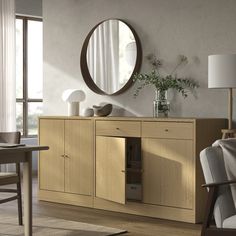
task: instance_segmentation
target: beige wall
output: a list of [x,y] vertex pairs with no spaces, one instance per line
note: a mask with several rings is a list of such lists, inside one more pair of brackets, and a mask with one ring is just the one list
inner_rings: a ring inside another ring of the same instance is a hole
[[41,17],[42,15],[42,0],[15,0],[16,10],[16,14],[25,15]]
[[[190,76],[199,82],[201,87],[197,90],[197,99],[191,95],[186,99],[171,92],[170,97],[172,105],[171,115],[176,116],[221,117],[227,117],[227,94],[225,90],[208,90],[207,85],[207,58],[208,54],[229,53],[236,53],[236,0],[230,0],[114,0],[43,0],[44,38],[44,110],[46,114],[64,115],[67,111],[66,105],[61,99],[61,95],[64,90],[70,88],[77,88],[85,90],[88,99],[80,105],[84,108],[100,102],[110,102],[117,105],[115,113],[119,112],[126,115],[130,114],[152,116],[152,102],[155,91],[151,88],[144,89],[136,100],[133,96],[135,85],[122,95],[109,97],[95,94],[87,88],[83,80],[80,69],[80,53],[83,41],[91,28],[100,21],[109,18],[119,18],[125,20],[133,26],[141,40],[144,56],[153,51],[167,63],[167,69],[171,68],[174,64],[178,54],[185,54],[189,59],[190,63],[180,75]],[[147,62],[143,61],[142,71],[147,70]],[[127,112],[122,112],[119,107],[124,108]],[[236,118],[236,111],[234,117]]]

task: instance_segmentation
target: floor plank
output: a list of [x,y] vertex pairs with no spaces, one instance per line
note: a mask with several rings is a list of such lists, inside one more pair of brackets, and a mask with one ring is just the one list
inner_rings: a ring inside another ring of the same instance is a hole
[[[37,179],[34,179],[33,184],[33,211],[35,215],[39,215],[46,216],[55,217],[67,220],[79,221],[81,222],[94,224],[101,225],[118,228],[125,229],[129,232],[126,236],[200,236],[200,231],[201,225],[197,224],[193,224],[171,221],[152,218],[146,217],[137,216],[126,214],[93,209],[60,204],[58,204],[40,201],[37,200]],[[6,212],[17,214],[17,207],[16,202],[8,202],[10,203],[0,204],[0,211],[8,211]]]

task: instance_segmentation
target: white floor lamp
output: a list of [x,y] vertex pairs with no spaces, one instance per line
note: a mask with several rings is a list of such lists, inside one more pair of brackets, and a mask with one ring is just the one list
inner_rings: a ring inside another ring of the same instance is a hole
[[236,54],[230,54],[226,55],[210,55],[208,58],[208,87],[211,88],[221,88],[228,89],[228,129],[223,129],[222,131],[223,135],[222,138],[236,137],[236,129],[232,129],[232,124],[233,102],[233,88],[236,88]]

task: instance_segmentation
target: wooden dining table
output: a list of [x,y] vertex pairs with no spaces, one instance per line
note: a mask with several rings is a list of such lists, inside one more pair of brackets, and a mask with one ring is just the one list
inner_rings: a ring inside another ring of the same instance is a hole
[[34,151],[38,151],[47,150],[50,148],[47,146],[31,146],[25,145],[27,146],[5,147],[0,147],[0,164],[19,163],[23,163],[23,185],[24,207],[23,212],[24,218],[23,217],[24,228],[24,235],[27,236],[32,236],[32,152]]

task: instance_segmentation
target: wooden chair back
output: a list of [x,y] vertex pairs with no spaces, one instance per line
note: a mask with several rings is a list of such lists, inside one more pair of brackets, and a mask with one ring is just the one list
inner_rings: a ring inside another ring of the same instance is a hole
[[[21,133],[17,131],[15,132],[0,132],[0,143],[8,143],[19,144],[20,142],[21,137]],[[20,164],[18,163],[16,163],[16,174],[17,172],[19,176],[20,174]]]

